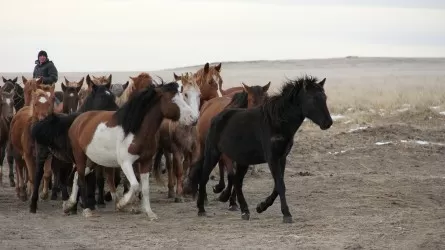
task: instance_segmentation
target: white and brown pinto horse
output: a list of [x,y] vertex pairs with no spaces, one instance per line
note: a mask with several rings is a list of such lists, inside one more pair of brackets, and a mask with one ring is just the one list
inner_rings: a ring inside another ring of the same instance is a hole
[[[80,186],[85,187],[85,175],[91,171],[86,165],[87,158],[99,165],[109,168],[121,167],[130,184],[130,190],[121,199],[117,200],[116,193],[112,191],[111,195],[116,202],[116,209],[122,209],[134,199],[136,192],[142,191],[142,208],[151,220],[157,219],[157,215],[151,210],[149,199],[149,173],[152,163],[152,159],[157,150],[156,135],[161,123],[164,118],[170,119],[184,125],[195,125],[199,116],[199,112],[188,105],[179,91],[179,83],[174,82],[157,86],[152,85],[140,92],[116,111],[89,111],[78,116],[69,129],[69,136],[76,164],[77,171],[74,184],[78,178]],[[78,191],[77,185],[73,185],[73,190],[70,198],[64,206],[64,210],[68,209],[75,204]],[[133,163],[138,163],[141,171],[141,189],[136,178],[133,168]],[[81,193],[82,203],[87,204],[87,196],[86,189],[82,188]],[[92,216],[91,210],[86,208],[82,214],[86,217]]]

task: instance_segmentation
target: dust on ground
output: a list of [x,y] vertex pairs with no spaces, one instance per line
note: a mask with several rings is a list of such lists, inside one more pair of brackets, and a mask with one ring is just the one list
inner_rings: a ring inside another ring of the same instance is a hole
[[439,115],[425,119],[425,114],[413,112],[381,119],[367,128],[350,132],[351,125],[336,121],[330,130],[322,131],[309,121],[305,123],[295,137],[295,144],[288,158],[285,177],[287,201],[294,219],[294,224],[283,224],[279,199],[264,213],[256,214],[255,206],[272,192],[273,181],[266,165],[259,165],[260,172],[246,177],[244,191],[251,213],[251,221],[241,221],[240,212],[228,212],[228,204],[213,200],[218,196],[210,190],[217,180],[210,181],[208,186],[209,204],[206,208],[211,217],[197,217],[196,202],[189,200],[183,203],[176,203],[167,198],[167,189],[151,182],[151,202],[153,211],[160,217],[157,221],[148,221],[145,215],[111,211],[112,205],[108,203],[107,208],[98,210],[100,217],[86,219],[79,215],[63,216],[60,201],[39,201],[38,214],[29,214],[28,203],[19,201],[6,178],[0,191],[0,244],[2,249],[115,249],[148,248],[180,249],[203,248],[233,249],[239,247],[265,249],[445,249],[445,169],[443,163],[445,151],[444,116]]

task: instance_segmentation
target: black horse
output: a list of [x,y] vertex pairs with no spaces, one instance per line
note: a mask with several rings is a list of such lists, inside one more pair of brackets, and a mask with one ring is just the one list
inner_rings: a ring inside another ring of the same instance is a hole
[[[65,171],[72,171],[72,164],[74,163],[74,158],[72,154],[71,145],[68,136],[68,130],[75,119],[83,112],[94,110],[102,110],[113,111],[119,109],[115,102],[115,96],[109,89],[110,85],[97,85],[93,84],[91,93],[86,98],[82,105],[76,113],[66,114],[58,114],[54,113],[42,120],[35,123],[32,128],[31,134],[36,143],[37,152],[36,157],[36,175],[34,185],[35,190],[39,190],[40,181],[43,176],[43,172],[44,164],[50,153],[61,161],[67,163],[71,168],[63,167],[54,169],[61,172],[59,174],[62,191],[62,200],[68,200],[68,193],[66,189],[67,185],[67,177],[70,173]],[[96,202],[94,196],[96,185],[96,180],[95,171],[92,171],[87,178],[88,183],[87,188],[89,199],[88,204],[82,204],[93,210]],[[35,213],[37,208],[38,192],[33,192],[30,207],[30,212]],[[74,206],[72,212],[74,213],[78,206]],[[103,184],[102,186],[102,195],[103,193]]]
[[280,93],[271,97],[261,106],[251,109],[227,109],[212,119],[212,124],[206,139],[204,157],[195,164],[190,175],[191,192],[195,193],[199,183],[199,195],[197,201],[198,215],[203,217],[206,213],[204,207],[204,200],[206,196],[206,186],[211,172],[223,153],[236,163],[236,172],[233,180],[243,219],[250,220],[250,213],[242,190],[243,180],[249,165],[268,163],[275,184],[272,194],[257,206],[257,212],[261,213],[271,206],[279,194],[284,223],[292,223],[292,218],[286,201],[285,192],[284,173],[286,162],[286,158],[292,147],[295,134],[305,118],[309,118],[323,130],[330,128],[333,123],[326,102],[326,95],[324,89],[325,79],[319,82],[315,77],[306,76],[293,80],[289,80],[284,84]]
[[[1,91],[9,93],[14,93],[12,100],[15,111],[16,112],[21,109],[24,105],[24,91],[22,87],[17,83],[18,78],[11,79],[7,79],[3,77],[2,78],[4,84],[1,88]],[[2,165],[6,156],[7,156],[7,160],[9,167],[9,172],[10,186],[15,187],[13,164],[14,160],[13,158],[12,149],[10,148],[9,143],[1,146],[0,153],[0,161]],[[11,121],[12,117],[10,118],[6,118],[4,121],[8,131],[1,131],[6,132],[3,137],[8,137],[9,133],[9,125]],[[3,138],[1,138],[4,144]],[[6,139],[9,141],[9,138]]]

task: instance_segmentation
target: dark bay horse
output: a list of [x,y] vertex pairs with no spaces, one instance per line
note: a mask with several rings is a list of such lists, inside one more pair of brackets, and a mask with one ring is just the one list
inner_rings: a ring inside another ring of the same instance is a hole
[[206,214],[204,207],[204,200],[206,196],[206,187],[210,173],[223,154],[235,162],[237,167],[233,182],[237,195],[243,219],[250,220],[250,213],[242,191],[243,180],[249,165],[255,164],[268,163],[275,184],[271,195],[257,206],[257,212],[261,213],[271,206],[279,194],[284,223],[292,223],[292,218],[287,203],[285,195],[284,173],[286,162],[286,158],[292,148],[295,134],[305,118],[310,119],[323,130],[329,129],[333,123],[326,102],[327,97],[324,90],[325,78],[321,81],[314,77],[307,76],[285,82],[280,93],[269,98],[263,105],[250,109],[226,109],[213,119],[205,144],[204,161],[199,161],[193,169],[189,179],[195,191],[199,183],[199,192],[197,201],[198,215],[202,216]]
[[[156,87],[152,85],[140,92],[115,112],[111,111],[90,111],[83,113],[76,118],[69,130],[69,137],[73,151],[77,171],[74,179],[78,179],[81,190],[81,197],[84,204],[86,204],[85,175],[89,173],[90,169],[86,164],[87,158],[99,165],[110,168],[121,167],[130,184],[130,189],[121,199],[117,200],[114,183],[110,185],[111,193],[117,209],[123,208],[133,200],[136,192],[140,191],[140,186],[136,178],[133,168],[134,163],[139,163],[142,195],[142,208],[151,221],[158,216],[151,210],[149,198],[149,173],[152,163],[152,158],[156,152],[157,146],[155,136],[161,123],[164,118],[170,119],[184,125],[191,125],[196,123],[199,114],[195,111],[184,101],[183,97],[179,92],[179,84],[173,82]],[[74,203],[78,191],[74,186],[66,210]],[[87,207],[82,214],[87,217],[92,216],[91,210]],[[107,178],[109,182],[114,178]]]
[[[102,84],[98,85],[92,83],[91,91],[83,101],[77,112],[68,114],[51,114],[46,118],[34,124],[31,133],[33,139],[37,142],[38,147],[36,180],[37,189],[43,174],[43,167],[45,160],[50,154],[60,162],[64,163],[58,167],[53,166],[53,169],[58,173],[62,194],[62,199],[65,203],[68,199],[67,184],[68,175],[72,171],[72,167],[74,163],[74,157],[72,154],[71,144],[68,137],[68,131],[74,120],[83,112],[95,110],[106,110],[110,111],[117,110],[118,106],[115,102],[115,97],[109,89],[111,84]],[[94,207],[94,196],[96,179],[96,175],[90,175],[88,183],[89,191],[88,189],[89,203],[83,203],[84,206]],[[31,197],[30,213],[36,213],[38,196]],[[69,212],[76,213],[77,209],[77,198],[76,196],[75,205]],[[100,193],[104,189],[100,185],[103,181],[98,180],[99,192],[99,201],[100,199]]]
[[[1,155],[0,160],[1,160],[0,165],[0,185],[3,180],[3,162],[5,157],[6,149],[7,145],[8,147],[9,138],[10,124],[14,113],[13,98],[15,94],[13,88],[10,93],[1,89],[0,96],[0,151]],[[15,188],[15,184],[13,170],[14,172],[13,165],[13,159],[8,158],[9,172],[9,176],[10,186]]]
[[[211,124],[211,121],[214,117],[225,109],[230,108],[252,108],[261,105],[269,97],[267,92],[270,86],[271,82],[270,82],[263,86],[248,86],[243,83],[243,92],[235,93],[233,97],[224,96],[215,98],[209,101],[202,107],[197,126],[201,150],[201,156],[200,160],[203,161],[204,153],[205,140]],[[215,193],[220,193],[225,188],[224,171],[227,166],[231,169],[232,161],[222,157],[219,162],[219,171],[220,177],[219,182],[213,189]],[[230,198],[229,210],[237,210],[235,191],[234,195],[230,196],[232,189],[230,184],[228,188],[222,193],[219,199],[220,201],[225,202]]]
[[5,79],[3,76],[2,78],[4,85],[2,86],[2,90],[8,92],[14,91],[13,103],[15,111],[16,112],[17,112],[23,107],[25,102],[24,97],[24,89],[17,83],[18,77],[17,77],[13,79]]

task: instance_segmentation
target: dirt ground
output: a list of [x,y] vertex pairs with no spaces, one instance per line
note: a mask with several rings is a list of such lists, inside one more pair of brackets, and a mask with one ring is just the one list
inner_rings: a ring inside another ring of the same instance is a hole
[[368,128],[353,131],[355,127],[342,121],[336,121],[330,130],[322,131],[310,122],[306,122],[296,135],[293,150],[289,156],[285,177],[287,200],[294,219],[294,224],[283,224],[279,200],[263,214],[257,214],[254,207],[271,193],[273,181],[266,165],[259,165],[259,173],[247,176],[244,189],[251,213],[251,221],[241,221],[240,212],[227,211],[228,205],[214,200],[217,196],[210,190],[217,180],[211,180],[208,189],[210,203],[206,208],[211,217],[198,218],[195,203],[191,200],[178,204],[167,198],[167,188],[151,183],[151,202],[153,210],[160,218],[156,221],[148,221],[145,215],[111,211],[111,205],[98,211],[100,217],[85,219],[80,214],[68,216],[62,214],[61,201],[39,201],[38,214],[29,214],[28,203],[19,201],[5,176],[0,193],[0,249],[159,249],[233,249],[238,247],[252,249],[445,249],[445,170],[444,166],[445,144],[445,116],[432,112],[408,112],[378,120],[373,124],[365,124]]

